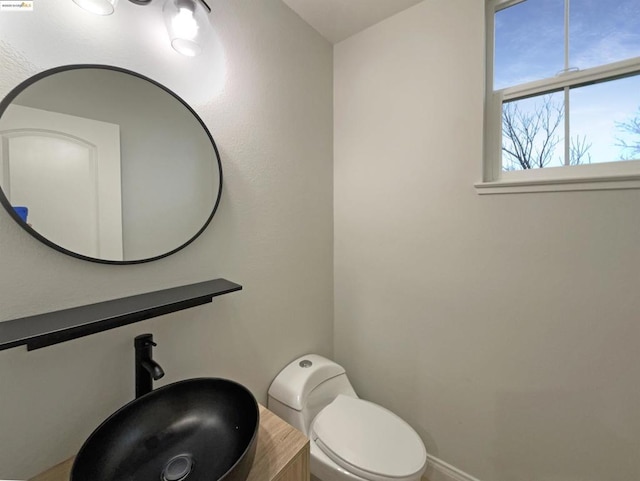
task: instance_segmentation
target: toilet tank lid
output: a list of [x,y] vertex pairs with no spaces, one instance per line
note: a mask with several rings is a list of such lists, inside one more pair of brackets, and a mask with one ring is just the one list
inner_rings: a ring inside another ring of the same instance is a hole
[[305,400],[312,390],[325,381],[332,378],[345,373],[345,369],[333,361],[316,354],[308,354],[293,361],[284,368],[273,381],[268,391],[268,395],[273,398],[293,409],[299,411],[303,409]]
[[394,413],[378,405],[361,399],[338,395],[335,400],[321,411],[312,423],[311,437],[332,460],[347,470],[367,479],[378,479],[378,477],[405,478],[423,472],[426,466],[427,454],[423,443],[419,436],[411,426]]

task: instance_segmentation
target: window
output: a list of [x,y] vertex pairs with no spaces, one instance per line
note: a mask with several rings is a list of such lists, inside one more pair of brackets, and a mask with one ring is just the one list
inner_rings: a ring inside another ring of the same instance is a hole
[[608,2],[597,0],[487,0],[487,66],[485,116],[485,151],[484,182],[477,185],[479,193],[519,191],[640,188],[640,27],[640,0],[619,0]]

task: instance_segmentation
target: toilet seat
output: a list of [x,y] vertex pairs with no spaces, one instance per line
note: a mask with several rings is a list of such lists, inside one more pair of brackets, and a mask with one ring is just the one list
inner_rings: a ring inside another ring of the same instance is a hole
[[368,401],[339,394],[333,402],[328,405],[316,416],[311,427],[311,437],[320,449],[333,461],[346,470],[370,481],[401,480],[421,475],[426,465],[426,451],[420,437],[407,423],[389,410]]

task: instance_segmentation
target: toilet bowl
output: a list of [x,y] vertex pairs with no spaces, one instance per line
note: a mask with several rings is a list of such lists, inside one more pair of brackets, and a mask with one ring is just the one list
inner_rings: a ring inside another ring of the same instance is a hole
[[423,442],[415,431],[402,419],[387,409],[358,397],[350,383],[344,369],[339,365],[319,355],[311,354],[296,359],[284,368],[273,381],[268,392],[268,408],[310,438],[311,473],[323,481],[419,481],[426,467],[427,454]]

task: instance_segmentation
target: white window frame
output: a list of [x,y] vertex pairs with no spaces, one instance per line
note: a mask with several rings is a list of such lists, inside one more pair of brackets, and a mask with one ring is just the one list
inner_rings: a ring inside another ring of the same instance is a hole
[[[640,57],[577,71],[566,70],[558,76],[493,91],[494,67],[495,15],[498,11],[512,6],[527,0],[486,0],[486,63],[484,129],[484,148],[483,181],[475,184],[477,192],[483,194],[561,191],[631,189],[640,188],[640,160],[522,170],[507,172],[502,171],[502,104],[506,101],[519,99],[554,91],[567,92],[569,88],[587,84],[595,81],[612,80],[635,74],[640,74]],[[565,32],[568,32],[568,22],[565,17]],[[568,134],[568,121],[565,126],[565,138]]]

